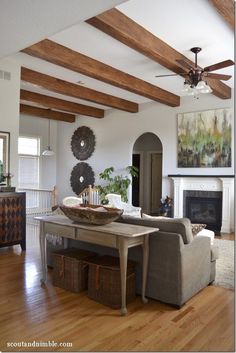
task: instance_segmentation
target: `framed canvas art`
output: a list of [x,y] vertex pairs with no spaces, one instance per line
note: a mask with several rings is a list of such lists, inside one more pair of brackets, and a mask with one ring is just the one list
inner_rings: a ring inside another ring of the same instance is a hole
[[196,167],[200,168],[205,167],[231,167],[232,163],[231,159],[232,145],[232,111],[229,108],[219,109],[196,112],[178,114],[178,168],[187,167]]

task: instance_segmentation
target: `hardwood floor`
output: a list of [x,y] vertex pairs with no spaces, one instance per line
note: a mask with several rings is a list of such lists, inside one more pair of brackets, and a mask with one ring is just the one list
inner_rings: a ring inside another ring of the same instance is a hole
[[221,235],[219,236],[214,236],[218,239],[227,240],[235,240],[235,235],[232,231],[232,233],[221,233]]
[[[128,306],[129,314],[125,317],[121,317],[119,310],[113,310],[87,298],[86,293],[75,294],[53,286],[50,279],[50,272],[47,286],[40,286],[40,265],[39,252],[37,244],[37,230],[31,227],[27,234],[27,252],[22,254],[19,246],[0,249],[0,276],[1,280],[0,293],[0,351],[161,351],[182,351],[186,352],[199,351],[219,351],[224,352],[235,351],[234,340],[234,291],[214,286],[209,286],[196,295],[184,306],[179,310],[151,299],[147,305],[142,304],[140,297]],[[21,347],[13,346],[17,343],[40,343],[42,347]],[[52,345],[63,343],[68,347],[45,346],[48,341]],[[71,348],[67,344],[72,344]]]

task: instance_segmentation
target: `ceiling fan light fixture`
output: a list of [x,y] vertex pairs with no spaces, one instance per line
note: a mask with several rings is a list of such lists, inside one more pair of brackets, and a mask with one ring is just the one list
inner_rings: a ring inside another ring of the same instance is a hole
[[187,93],[188,96],[192,96],[195,95],[195,90],[190,88],[190,89]]
[[206,88],[206,82],[202,80],[200,80],[196,86],[197,91],[198,90],[201,90]]
[[200,92],[204,94],[211,93],[212,93],[212,90],[210,86],[206,84],[205,87],[206,88],[201,89]]
[[185,81],[182,89],[180,90],[184,93],[187,93],[189,91],[190,87],[190,84],[189,86],[188,82]]

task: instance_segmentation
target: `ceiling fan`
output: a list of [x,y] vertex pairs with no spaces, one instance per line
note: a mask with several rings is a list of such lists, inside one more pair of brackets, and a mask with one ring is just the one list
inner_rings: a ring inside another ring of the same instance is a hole
[[[195,55],[195,62],[193,66],[183,59],[177,59],[176,62],[181,65],[181,67],[189,70],[188,72],[184,71],[182,73],[176,74],[158,75],[154,77],[166,77],[171,76],[182,75],[185,79],[184,84],[188,86],[192,89],[196,88],[203,89],[207,85],[206,78],[228,81],[232,76],[228,75],[212,73],[210,72],[213,71],[224,68],[235,64],[232,60],[226,60],[206,67],[202,69],[198,66],[197,57],[198,53],[202,50],[200,47],[194,47],[190,49]],[[201,93],[208,93],[211,91],[203,92]]]

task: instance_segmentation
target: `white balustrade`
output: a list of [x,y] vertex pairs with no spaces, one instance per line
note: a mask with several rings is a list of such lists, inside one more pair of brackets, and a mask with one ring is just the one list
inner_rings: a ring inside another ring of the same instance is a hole
[[86,188],[79,194],[79,197],[82,197],[83,203],[88,204],[100,204],[101,202],[99,193],[99,189],[90,185]]
[[53,190],[37,189],[31,189],[27,188],[23,189],[18,189],[18,191],[27,193],[26,194],[26,214],[29,215],[44,214],[52,212],[52,207],[56,205],[57,199],[57,191],[55,186]]

